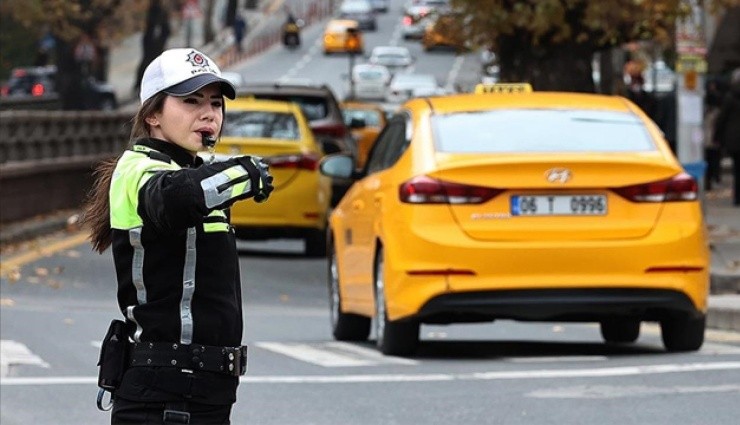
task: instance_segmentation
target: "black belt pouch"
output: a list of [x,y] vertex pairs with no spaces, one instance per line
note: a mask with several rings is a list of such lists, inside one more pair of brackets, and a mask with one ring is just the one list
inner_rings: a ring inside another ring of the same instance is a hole
[[113,320],[110,325],[102,344],[98,363],[99,369],[98,385],[99,387],[112,392],[120,386],[124,373],[128,366],[128,339],[125,328],[125,322],[118,320]]

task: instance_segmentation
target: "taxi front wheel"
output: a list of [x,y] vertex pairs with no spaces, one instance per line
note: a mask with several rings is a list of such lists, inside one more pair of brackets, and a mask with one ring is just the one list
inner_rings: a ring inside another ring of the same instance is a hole
[[331,321],[332,333],[335,339],[341,341],[364,341],[368,339],[371,326],[371,319],[363,316],[342,312],[340,289],[336,255],[331,239],[329,242],[329,271],[328,269],[329,283],[330,319]]
[[684,314],[662,319],[660,322],[662,341],[667,351],[672,352],[695,351],[699,349],[703,343],[706,324],[706,315],[694,316]]
[[379,246],[376,256],[374,272],[375,310],[375,322],[376,343],[377,347],[383,354],[388,355],[406,356],[414,353],[418,347],[420,326],[419,322],[414,320],[394,321],[389,321],[387,317],[385,293],[384,266],[384,255],[383,248]]

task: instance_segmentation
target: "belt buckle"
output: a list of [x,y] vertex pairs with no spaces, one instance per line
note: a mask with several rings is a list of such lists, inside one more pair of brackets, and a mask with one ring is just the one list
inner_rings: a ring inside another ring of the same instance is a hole
[[241,357],[239,348],[228,347],[225,350],[226,363],[227,373],[233,376],[240,376],[241,364]]

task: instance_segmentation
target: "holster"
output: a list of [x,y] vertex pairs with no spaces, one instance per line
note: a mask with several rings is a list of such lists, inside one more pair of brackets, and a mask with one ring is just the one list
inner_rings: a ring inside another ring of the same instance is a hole
[[128,366],[129,345],[125,322],[118,320],[112,320],[102,344],[98,364],[99,368],[98,385],[99,387],[112,393],[120,386],[124,373]]

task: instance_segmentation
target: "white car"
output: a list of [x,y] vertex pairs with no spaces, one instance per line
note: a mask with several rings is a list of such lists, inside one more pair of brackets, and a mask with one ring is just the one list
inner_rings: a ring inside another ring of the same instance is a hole
[[417,97],[432,96],[447,94],[447,92],[437,84],[436,78],[431,74],[396,74],[391,81],[386,94],[386,101],[392,103],[402,103],[409,99]]
[[411,54],[408,48],[400,46],[379,46],[372,49],[369,61],[372,64],[386,66],[391,73],[399,71],[406,71],[414,62],[414,58]]
[[384,99],[387,88],[391,78],[391,74],[385,66],[372,64],[358,64],[353,67],[351,79],[354,86],[354,93],[350,93],[349,97],[356,99],[371,99],[380,100]]

